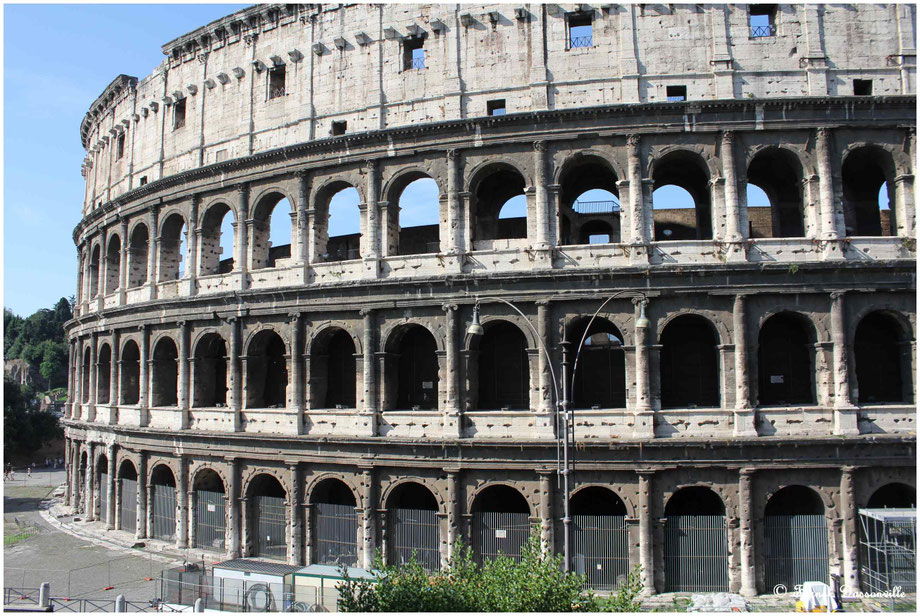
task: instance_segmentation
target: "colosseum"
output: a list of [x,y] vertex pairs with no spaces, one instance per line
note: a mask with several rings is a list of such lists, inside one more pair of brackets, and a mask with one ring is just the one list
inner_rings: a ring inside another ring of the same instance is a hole
[[69,503],[83,520],[211,558],[248,556],[299,565],[318,563],[370,566],[376,551],[398,563],[413,551],[430,570],[444,565],[457,540],[470,544],[477,559],[518,552],[532,527],[598,590],[610,589],[638,564],[649,592],[696,591],[770,592],[775,585],[839,576],[845,589],[860,586],[858,508],[915,506],[915,305],[916,7],[910,4],[708,5],[691,4],[275,5],[240,10],[163,45],[164,61],[145,78],[118,75],[91,106],[81,125],[86,199],[73,235],[79,260],[76,316],[67,327],[71,351],[66,431]]

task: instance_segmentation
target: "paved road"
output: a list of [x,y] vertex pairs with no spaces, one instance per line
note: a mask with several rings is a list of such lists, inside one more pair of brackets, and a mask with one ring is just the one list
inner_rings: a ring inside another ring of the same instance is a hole
[[[25,473],[16,473],[17,481],[4,481],[4,501],[5,519],[11,520],[14,515],[23,523],[33,525],[39,529],[39,534],[4,549],[4,587],[36,588],[43,582],[50,582],[52,597],[111,599],[122,593],[130,601],[146,601],[154,597],[156,581],[145,581],[144,577],[156,578],[161,570],[169,566],[160,561],[151,559],[147,553],[125,549],[115,549],[73,536],[51,526],[41,517],[40,509],[43,496],[54,491],[52,487],[64,481],[64,471],[39,471],[35,469],[31,479],[25,477]],[[110,591],[102,590],[108,586],[115,586]]]

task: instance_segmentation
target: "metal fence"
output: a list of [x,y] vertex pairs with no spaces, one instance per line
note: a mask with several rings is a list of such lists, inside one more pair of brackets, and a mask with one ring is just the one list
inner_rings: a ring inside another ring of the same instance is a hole
[[[90,613],[99,612],[116,612],[116,600],[112,599],[86,599],[50,598],[51,611],[56,612]],[[146,611],[154,611],[150,609]]]
[[773,23],[769,25],[753,26],[750,27],[750,38],[770,37],[775,35],[776,31],[776,27]]
[[200,593],[205,609],[235,612],[259,612],[306,611],[309,606],[305,606],[301,609],[295,609],[293,587],[287,584],[252,581],[242,579],[217,577],[212,580],[212,584],[206,587],[203,584]]
[[120,490],[121,496],[119,517],[120,515],[120,526],[123,531],[136,532],[137,485],[137,481],[131,479],[123,478],[120,481]]
[[894,590],[895,586],[908,593],[916,593],[916,510],[869,510],[861,509],[859,513],[860,527],[860,576],[862,588],[868,592],[879,593]]
[[396,564],[408,562],[414,552],[417,560],[424,568],[430,571],[437,571],[440,567],[439,534],[439,527],[436,510],[394,508],[389,511],[388,529],[389,539],[389,561]]
[[768,591],[780,584],[790,588],[808,581],[821,581],[830,585],[826,523],[824,515],[795,515],[783,516],[773,515],[764,517],[764,542],[763,549],[765,576],[765,586]]
[[98,487],[99,495],[99,510],[98,514],[100,520],[107,521],[108,511],[108,477],[107,473],[103,472],[99,476],[100,478]]
[[37,605],[39,601],[40,588],[22,588],[4,587],[4,605]]
[[611,590],[620,585],[629,572],[628,548],[628,534],[625,516],[595,515],[573,515],[572,520],[572,532],[574,547],[574,570],[578,573],[586,575],[586,587],[598,590]]
[[574,36],[570,37],[569,46],[570,49],[578,48],[593,47],[593,38],[592,34],[587,36]]
[[476,541],[474,552],[476,560],[480,565],[483,561],[493,559],[501,555],[510,557],[515,560],[520,560],[522,549],[530,535],[530,522],[528,513],[488,512],[479,512],[473,515],[473,535]]
[[196,490],[196,524],[195,547],[208,550],[223,551],[226,539],[226,515],[225,494],[221,492],[216,492],[201,490]]
[[153,511],[152,520],[153,524],[152,533],[153,538],[170,541],[175,541],[176,523],[175,519],[176,507],[176,500],[175,487],[157,484],[152,484]]
[[576,201],[572,206],[573,211],[579,214],[603,214],[619,212],[621,208],[619,202],[610,200],[604,201]]
[[726,536],[725,517],[713,515],[690,515],[688,516],[670,516],[666,518],[664,529],[665,592],[683,591],[694,592],[728,592],[728,557]]
[[253,498],[256,538],[256,556],[261,557],[279,559],[285,559],[287,555],[286,530],[286,510],[284,498],[260,495]]
[[358,524],[356,511],[354,506],[328,503],[316,503],[314,507],[315,551],[315,562],[321,564],[357,566],[357,532]]

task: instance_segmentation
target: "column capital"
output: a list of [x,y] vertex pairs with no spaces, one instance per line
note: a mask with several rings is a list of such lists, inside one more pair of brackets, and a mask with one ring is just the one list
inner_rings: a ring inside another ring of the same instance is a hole
[[815,135],[817,139],[822,140],[826,140],[829,138],[831,129],[827,127],[819,127],[815,129]]
[[294,172],[295,177],[302,181],[308,179],[311,170],[303,168],[305,169],[300,169]]
[[640,145],[641,141],[641,135],[637,134],[631,134],[627,136],[626,143],[630,148],[636,148]]
[[457,149],[451,148],[446,151],[446,156],[448,160],[455,160],[457,159],[459,155],[459,151]]
[[654,469],[650,469],[644,468],[646,469],[636,469],[636,473],[640,478],[649,479],[655,475],[656,471]]
[[862,467],[850,465],[846,465],[841,467],[841,473],[844,475],[850,475],[854,472],[860,469]]
[[843,290],[839,290],[841,291],[832,291],[829,295],[832,300],[839,300],[843,298],[847,291]]
[[366,159],[364,162],[364,166],[367,171],[371,172],[376,171],[378,163],[376,159]]
[[235,185],[235,189],[240,196],[248,196],[249,191],[250,187],[248,182],[243,182]]
[[735,130],[726,130],[721,132],[721,142],[725,145],[730,145],[734,143],[735,137]]
[[739,469],[739,475],[744,478],[749,478],[756,473],[758,469],[749,467],[746,467]]
[[458,306],[457,304],[449,303],[444,303],[441,308],[444,312],[448,313],[452,312],[456,312],[458,310]]
[[376,309],[370,308],[363,308],[359,310],[359,315],[363,317],[373,316],[376,311]]
[[546,152],[546,140],[537,140],[533,142],[533,148],[535,152]]

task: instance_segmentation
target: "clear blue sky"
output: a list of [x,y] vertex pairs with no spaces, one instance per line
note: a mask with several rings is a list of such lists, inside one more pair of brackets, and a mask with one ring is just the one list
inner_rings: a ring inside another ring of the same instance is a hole
[[161,45],[185,33],[248,5],[201,4],[193,5],[7,5],[3,6],[4,152],[3,201],[4,228],[3,305],[24,317],[75,293],[77,264],[72,232],[80,217],[85,184],[79,170],[85,154],[80,141],[79,126],[89,106],[118,74],[123,73],[144,78],[163,60]]

